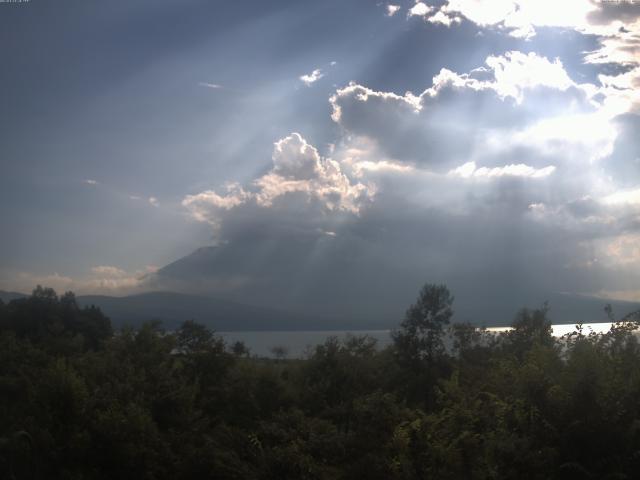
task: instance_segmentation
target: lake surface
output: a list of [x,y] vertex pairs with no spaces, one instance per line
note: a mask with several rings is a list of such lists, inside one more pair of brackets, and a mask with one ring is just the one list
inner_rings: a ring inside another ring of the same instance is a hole
[[[302,358],[307,351],[324,342],[328,337],[333,336],[343,339],[349,334],[358,336],[367,335],[376,339],[379,348],[383,348],[392,342],[390,334],[392,330],[368,330],[350,331],[338,330],[336,331],[256,331],[234,332],[217,332],[229,343],[242,340],[249,349],[252,355],[268,357],[273,357],[272,348],[277,347],[284,347],[287,351],[287,358]],[[598,333],[604,333],[610,329],[611,323],[594,323],[583,325],[583,333],[587,334],[591,331]],[[559,337],[576,329],[574,324],[553,325],[553,335]],[[488,331],[497,332],[508,330],[508,327],[487,328]]]

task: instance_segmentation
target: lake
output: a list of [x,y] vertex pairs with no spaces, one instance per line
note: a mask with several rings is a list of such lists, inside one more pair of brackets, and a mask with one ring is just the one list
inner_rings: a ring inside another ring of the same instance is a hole
[[[224,338],[227,343],[242,341],[249,348],[252,355],[270,357],[274,356],[270,349],[274,347],[283,347],[287,349],[287,358],[302,358],[307,350],[323,343],[329,336],[336,336],[342,339],[350,334],[359,336],[367,335],[376,339],[378,347],[383,348],[391,343],[390,330],[367,330],[353,331],[338,330],[334,331],[256,331],[234,332],[217,332]],[[588,334],[591,330],[597,333],[603,333],[609,330],[611,323],[592,323],[583,325],[583,333]],[[560,324],[552,326],[554,336],[559,337],[574,330],[575,324]],[[496,332],[508,330],[508,327],[493,327],[486,330]]]

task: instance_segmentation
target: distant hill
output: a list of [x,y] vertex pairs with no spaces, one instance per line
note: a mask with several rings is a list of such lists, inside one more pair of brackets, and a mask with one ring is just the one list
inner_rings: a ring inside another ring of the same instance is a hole
[[0,290],[0,300],[5,303],[7,303],[12,300],[26,297],[28,295],[16,292],[9,292]]
[[211,246],[209,247],[202,247],[187,255],[172,262],[158,270],[158,275],[165,277],[187,280],[191,281],[195,279],[202,280],[211,276],[212,272],[216,270],[220,248]]
[[611,305],[616,319],[621,319],[626,315],[640,310],[640,303],[617,300],[612,300],[586,296],[565,294],[555,294],[548,297],[550,310],[549,317],[553,323],[560,324],[576,323],[581,320],[584,323],[604,322],[608,321],[604,309],[607,304]]
[[[114,325],[137,325],[148,320],[161,320],[166,328],[172,328],[187,320],[193,319],[219,331],[284,330],[327,330],[351,328],[357,329],[359,325],[344,319],[330,319],[286,311],[242,304],[222,299],[169,292],[153,292],[123,297],[96,296],[79,296],[78,301],[81,306],[96,305],[111,319]],[[373,325],[360,325],[360,328],[371,328]]]
[[607,304],[611,304],[615,318],[620,319],[630,313],[640,310],[640,303],[571,294],[549,293],[551,294],[538,294],[527,299],[510,299],[506,298],[500,301],[477,304],[466,302],[464,298],[456,298],[454,305],[454,322],[469,322],[476,325],[501,327],[510,325],[518,311],[523,308],[533,309],[542,307],[544,302],[548,302],[549,311],[547,316],[553,324],[597,323],[609,321],[604,309]]
[[[359,330],[395,328],[403,317],[403,311],[384,320],[375,319],[341,318],[318,315],[313,312],[303,313],[282,309],[251,305],[222,298],[171,292],[153,292],[121,297],[94,295],[77,296],[80,306],[97,305],[110,318],[115,326],[129,325],[136,326],[148,320],[161,320],[166,328],[173,328],[186,320],[193,319],[218,331],[339,330]],[[520,307],[536,308],[541,306],[543,300],[549,300],[549,319],[555,324],[591,323],[608,321],[603,307],[608,303],[612,305],[615,317],[619,319],[632,312],[640,310],[640,303],[610,300],[586,296],[563,294],[551,294],[540,298],[538,302],[517,303],[505,301],[500,303],[481,305],[468,305],[458,299],[454,303],[454,322],[469,321],[477,325],[492,326],[505,326],[510,324]],[[23,293],[0,291],[0,298],[4,303],[28,296]]]
[[[288,311],[309,311],[311,315],[333,318],[343,318],[364,328],[394,327],[402,320],[406,309],[415,299],[421,283],[400,271],[390,271],[376,259],[364,258],[358,255],[344,256],[342,265],[305,261],[302,249],[290,244],[285,250],[280,242],[273,241],[269,254],[281,260],[264,263],[260,253],[247,248],[231,248],[227,245],[200,248],[160,269],[146,278],[148,289],[208,296],[212,293],[231,302],[255,304]],[[542,289],[521,288],[509,294],[506,287],[497,289],[487,284],[470,285],[463,283],[448,285],[454,296],[454,321],[490,326],[508,326],[520,308],[540,308],[546,300],[550,306],[549,319],[559,324],[607,322],[604,305],[611,303],[617,319],[640,308],[640,303],[610,300],[582,295],[547,292]],[[314,326],[300,326],[296,329],[314,329]]]
[[[193,319],[219,331],[318,330],[348,330],[394,328],[402,318],[402,312],[386,321],[363,321],[357,318],[334,318],[277,309],[251,305],[219,298],[170,292],[154,292],[122,297],[100,296],[78,296],[78,302],[82,305],[95,305],[101,308],[116,326],[125,324],[138,325],[142,322],[154,319],[162,321],[166,327],[171,328],[188,319]],[[617,319],[629,313],[640,310],[640,303],[616,301],[577,295],[551,294],[544,299],[549,301],[549,318],[555,324],[607,322],[604,306],[609,302]],[[455,310],[454,321],[471,321],[479,325],[492,326],[509,325],[520,307],[539,308],[541,303],[527,305],[496,305],[477,309],[474,315],[463,307]]]

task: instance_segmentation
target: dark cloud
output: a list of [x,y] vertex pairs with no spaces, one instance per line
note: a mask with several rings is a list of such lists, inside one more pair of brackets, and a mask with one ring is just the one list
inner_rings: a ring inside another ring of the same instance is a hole
[[605,167],[608,173],[613,176],[618,183],[624,187],[629,188],[640,185],[640,141],[638,140],[640,129],[640,115],[636,114],[627,114],[619,116],[614,120],[619,132],[615,142],[611,156],[605,160]]
[[[148,287],[224,295],[243,302],[361,318],[398,318],[423,282],[446,282],[456,294],[462,318],[492,324],[485,311],[503,308],[501,321],[523,304],[537,305],[554,292],[592,293],[628,290],[639,281],[632,245],[638,230],[638,206],[633,195],[638,186],[638,116],[630,114],[617,117],[614,128],[600,107],[610,99],[630,97],[638,80],[625,62],[637,54],[637,38],[629,26],[606,38],[571,26],[535,25],[535,38],[515,38],[503,22],[466,21],[446,27],[397,14],[392,17],[369,1],[218,3],[192,0],[183,2],[72,2],[67,10],[33,2],[0,18],[4,66],[1,73],[4,138],[0,150],[4,168],[0,184],[0,209],[6,224],[1,262],[17,271],[25,265],[76,276],[63,269],[75,262],[136,272],[145,264],[160,264],[214,238],[214,244],[144,277]],[[595,24],[637,18],[636,9],[602,7],[591,19]],[[299,77],[318,68],[325,75],[310,88],[302,86]],[[598,94],[598,72],[613,77]],[[154,197],[158,208],[133,199]],[[603,65],[584,64],[585,52],[596,52],[589,59]],[[334,94],[335,122],[327,98]],[[90,190],[82,179],[96,179]],[[200,88],[202,83],[225,88]]]
[[589,13],[587,17],[590,23],[598,25],[608,25],[616,21],[620,21],[624,23],[632,23],[640,17],[640,4],[632,0],[608,1],[604,0],[592,0],[591,3],[598,8]]
[[[374,91],[364,86],[353,84],[340,90],[332,98],[335,120],[349,133],[374,139],[386,155],[392,158],[439,171],[446,170],[466,162],[476,156],[483,156],[482,149],[486,148],[486,141],[497,133],[505,137],[539,121],[561,115],[575,115],[596,111],[584,88],[572,83],[560,65],[535,56],[517,53],[489,61],[495,66],[491,69],[485,68],[461,75],[444,71],[434,79],[435,84],[419,96],[405,95]],[[497,154],[503,157],[519,158],[514,153],[543,160],[551,155],[542,151],[531,152],[532,146],[515,145],[508,152]],[[541,63],[555,78],[526,78],[526,71],[535,68]],[[488,158],[483,165],[495,166],[497,160]]]
[[[203,205],[216,217],[219,244],[196,261],[190,258],[158,273],[157,281],[189,290],[195,288],[220,289],[220,279],[239,280],[226,294],[273,306],[286,305],[294,309],[310,308],[325,315],[354,315],[364,318],[397,315],[423,281],[446,282],[459,294],[461,316],[478,322],[476,307],[503,302],[502,321],[520,305],[538,303],[558,292],[593,293],[626,288],[632,272],[616,279],[620,259],[606,256],[616,238],[635,231],[637,211],[635,205],[612,205],[609,195],[620,185],[602,184],[603,170],[614,167],[609,154],[616,138],[615,129],[597,130],[611,125],[598,108],[602,101],[593,101],[597,88],[577,85],[558,62],[517,52],[488,60],[488,67],[465,74],[443,71],[420,96],[378,91],[353,83],[337,91],[331,100],[334,117],[343,135],[329,158],[323,158],[301,136],[292,135],[276,143],[273,170],[244,186],[259,200],[263,179],[275,174],[277,194],[272,202],[244,201],[229,208],[217,208],[238,193],[231,192]],[[314,192],[327,184],[314,183],[322,162],[340,169],[333,181],[344,190],[360,184],[368,191],[367,201],[358,201],[356,209],[328,208],[327,198]],[[286,181],[303,181],[298,188],[287,190]],[[634,141],[618,136],[622,146]],[[538,76],[546,68],[548,77]]]
[[[222,242],[195,260],[185,260],[159,273],[160,285],[181,286],[189,291],[216,292],[261,304],[313,311],[325,315],[391,320],[399,317],[422,282],[446,282],[457,295],[460,315],[465,319],[491,323],[491,319],[481,318],[489,309],[473,309],[498,303],[511,315],[518,306],[539,304],[552,293],[565,290],[597,291],[608,285],[593,269],[586,276],[582,270],[592,257],[588,247],[580,247],[581,236],[546,222],[538,222],[527,209],[531,187],[520,182],[505,180],[487,193],[471,193],[466,199],[464,212],[457,212],[418,205],[393,193],[383,193],[358,216],[345,217],[333,222],[320,221],[312,206],[305,214],[275,209],[266,210],[247,205],[222,222]],[[232,288],[221,286],[220,281],[225,279]],[[443,189],[454,187],[450,184],[438,186]],[[329,227],[334,235],[326,235]]]

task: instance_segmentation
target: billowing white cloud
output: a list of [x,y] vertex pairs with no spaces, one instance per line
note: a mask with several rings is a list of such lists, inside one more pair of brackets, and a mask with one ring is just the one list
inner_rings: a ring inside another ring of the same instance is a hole
[[255,181],[255,185],[259,187],[259,191],[256,196],[257,204],[270,207],[275,199],[287,193],[296,192],[301,192],[320,199],[329,210],[342,210],[358,213],[362,200],[370,195],[370,191],[360,183],[352,184],[350,180],[343,172],[339,163],[331,159],[322,158],[314,147],[310,145],[297,132],[275,143],[273,158],[274,167],[271,172]]
[[373,172],[407,174],[414,172],[415,170],[412,166],[387,160],[374,161],[370,160],[355,161],[351,165],[355,175],[358,177],[362,177],[366,174],[364,173]]
[[[194,219],[214,225],[218,239],[214,261],[217,270],[227,268],[230,276],[240,271],[259,284],[266,300],[276,291],[289,291],[294,302],[301,299],[304,282],[315,285],[343,285],[331,293],[332,300],[357,279],[370,277],[364,271],[409,272],[424,281],[421,271],[475,293],[480,278],[487,273],[487,258],[491,261],[492,288],[512,289],[516,278],[524,291],[622,292],[640,276],[630,270],[637,253],[632,244],[640,230],[637,190],[640,178],[633,184],[627,174],[622,184],[620,164],[640,156],[620,135],[632,138],[638,122],[634,115],[626,113],[636,78],[631,74],[601,76],[600,85],[579,83],[569,75],[561,61],[534,53],[514,51],[488,56],[483,66],[461,74],[444,68],[421,93],[381,91],[353,82],[337,90],[330,98],[333,119],[341,135],[331,146],[329,159],[296,133],[275,142],[270,170],[252,181],[186,196],[182,203]],[[469,11],[478,2],[449,2],[441,9],[422,13],[428,22],[445,23],[462,16],[519,35],[530,35],[538,24],[519,21],[514,2],[495,2],[495,11]],[[253,244],[260,253],[260,262],[244,257]],[[508,10],[509,23],[493,23]]]
[[[609,114],[596,99],[597,89],[592,85],[574,83],[559,60],[551,61],[534,53],[525,54],[516,51],[488,57],[485,65],[470,72],[460,74],[443,68],[435,77],[432,84],[419,95],[376,91],[354,82],[338,90],[330,99],[333,120],[354,138],[366,138],[381,149],[385,158],[378,159],[445,172],[473,161],[481,173],[483,167],[498,168],[520,163],[536,168],[543,168],[561,162],[579,162],[586,159],[594,161],[611,153],[616,136]],[[513,155],[526,156],[514,163]]]
[[521,101],[524,90],[542,86],[564,91],[576,85],[569,77],[559,59],[551,61],[534,53],[525,54],[517,51],[508,52],[503,56],[489,56],[486,61],[495,79],[494,88],[501,97],[511,97]]
[[[640,159],[633,134],[640,122],[635,115],[618,116],[623,109],[614,109],[602,86],[576,83],[558,59],[551,60],[534,53],[508,52],[488,57],[485,65],[465,74],[444,69],[433,79],[433,83],[420,94],[377,91],[353,82],[331,96],[334,121],[343,128],[344,141],[336,147],[336,156],[361,178],[373,178],[378,184],[377,209],[385,208],[379,203],[400,191],[412,205],[438,212],[451,218],[468,218],[470,230],[474,216],[495,225],[496,231],[509,230],[508,223],[523,222],[518,228],[537,237],[536,229],[552,238],[561,238],[574,248],[558,252],[558,276],[577,275],[576,270],[587,268],[598,272],[585,277],[585,288],[595,294],[605,283],[617,291],[639,276],[631,273],[618,279],[615,274],[622,263],[604,260],[613,257],[610,245],[618,236],[640,231],[640,195],[635,184],[622,188],[616,177],[628,182],[631,177],[621,167]],[[602,83],[611,90],[630,91],[634,77],[603,78]],[[474,248],[462,241],[458,248]],[[398,167],[409,167],[402,176]]]
[[448,175],[457,176],[464,178],[488,178],[508,176],[517,177],[542,178],[549,176],[556,170],[556,166],[549,166],[538,169],[525,164],[512,164],[499,167],[488,168],[486,167],[477,168],[476,164],[472,161],[458,167],[450,171]]
[[152,196],[148,198],[148,203],[154,207],[159,207],[159,202],[157,198],[153,196]]
[[448,27],[452,25],[452,24],[456,24],[461,23],[462,20],[460,16],[452,15],[447,14],[445,10],[441,8],[434,14],[427,17],[427,21],[434,24],[440,24],[444,25]]
[[[631,68],[631,72],[624,70],[610,77],[606,82],[625,82],[623,89],[613,90],[603,89],[602,93],[614,97],[611,108],[615,108],[615,113],[637,109],[640,99],[638,95],[638,84],[640,84],[640,71],[637,67],[640,63],[640,2],[626,1],[613,1],[575,0],[560,2],[549,0],[447,0],[436,12],[426,11],[422,14],[429,22],[450,26],[463,18],[483,28],[492,28],[501,30],[514,37],[530,38],[536,35],[536,29],[542,27],[556,27],[574,30],[584,34],[596,35],[601,46],[592,52],[585,52],[585,62],[592,63],[617,64]],[[551,77],[556,77],[552,71],[546,70]]]
[[[452,16],[459,15],[482,27],[495,27],[504,29],[511,35],[519,37],[529,37],[535,35],[537,27],[561,27],[570,28],[589,33],[602,33],[608,31],[613,31],[618,22],[622,20],[635,20],[636,16],[632,14],[622,15],[628,8],[627,4],[632,2],[600,2],[589,0],[574,0],[563,2],[555,2],[551,0],[447,0],[441,10],[445,14]],[[601,15],[606,10],[609,15]],[[617,16],[615,12],[622,13]]]
[[606,113],[601,110],[593,113],[559,115],[554,117],[542,119],[519,131],[514,133],[510,140],[504,139],[520,145],[536,148],[541,154],[551,157],[561,158],[568,162],[573,160],[577,162],[588,161],[592,163],[610,155],[614,147],[617,131],[613,123]]
[[399,5],[389,4],[386,6],[387,12],[387,16],[391,17],[395,15],[401,8]]
[[501,98],[511,98],[521,103],[526,91],[545,87],[561,91],[566,91],[573,88],[584,94],[595,95],[596,91],[595,87],[588,85],[578,85],[570,79],[559,59],[552,61],[533,52],[527,54],[517,51],[511,51],[499,56],[495,55],[486,58],[486,67],[481,67],[469,73],[459,74],[444,68],[433,79],[433,85],[418,96],[408,92],[402,95],[391,92],[376,91],[352,82],[348,86],[338,90],[330,100],[333,107],[333,120],[339,123],[341,116],[341,107],[340,98],[353,97],[360,102],[378,99],[383,102],[403,104],[403,108],[408,108],[418,112],[444,89],[466,89],[472,91],[494,91]]
[[423,2],[419,1],[417,1],[415,5],[409,10],[409,16],[424,16],[431,11],[432,11],[432,7],[429,6]]
[[324,73],[322,73],[321,69],[314,69],[311,73],[302,75],[298,78],[307,86],[310,86],[317,81],[324,77]]
[[192,195],[188,195],[182,200],[182,205],[188,209],[192,217],[201,222],[216,224],[217,212],[223,210],[228,210],[241,205],[250,199],[251,195],[247,192],[237,183],[229,183],[225,186],[226,193],[221,195],[212,190],[205,191]]
[[253,181],[246,189],[237,184],[228,184],[226,193],[220,194],[210,190],[185,197],[181,205],[187,208],[194,219],[219,226],[220,218],[222,213],[249,203],[265,209],[273,207],[276,202],[284,197],[302,196],[304,203],[313,200],[319,203],[326,212],[347,212],[353,214],[358,214],[362,205],[370,199],[374,193],[372,188],[361,183],[352,181],[343,171],[339,162],[321,156],[315,147],[311,145],[298,133],[291,134],[275,143],[272,158],[273,165],[270,171]]

